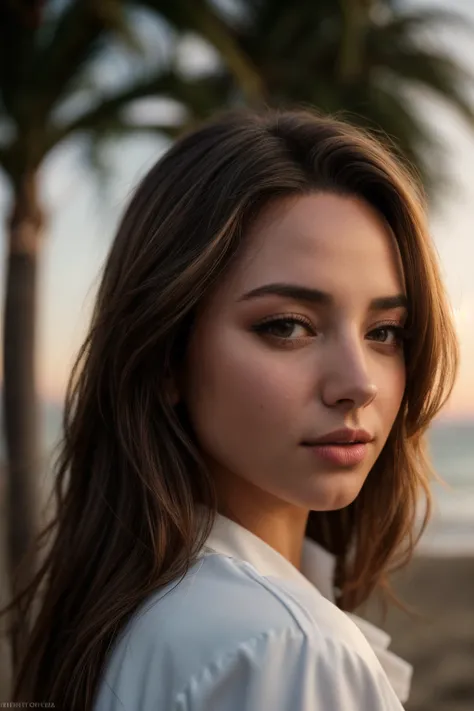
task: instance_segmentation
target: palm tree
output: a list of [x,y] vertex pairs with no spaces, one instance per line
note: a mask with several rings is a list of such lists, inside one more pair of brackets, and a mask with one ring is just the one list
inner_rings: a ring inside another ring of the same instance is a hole
[[[5,0],[0,5],[0,166],[11,187],[11,209],[7,221],[7,253],[3,340],[4,358],[3,410],[7,456],[6,507],[8,514],[6,554],[13,594],[24,588],[36,563],[36,554],[28,550],[38,526],[37,486],[40,463],[39,428],[34,367],[36,344],[35,332],[37,292],[37,273],[47,218],[39,193],[38,176],[43,160],[66,138],[80,133],[95,141],[113,131],[132,131],[147,128],[130,126],[123,118],[123,110],[138,98],[163,95],[175,97],[196,116],[209,111],[219,99],[205,81],[187,81],[174,70],[172,63],[161,63],[134,77],[131,82],[105,97],[99,95],[85,111],[66,120],[57,111],[87,83],[94,79],[92,68],[98,53],[118,38],[123,45],[139,53],[140,46],[130,13],[139,6],[161,14],[175,30],[199,33],[218,49],[228,70],[250,102],[259,91],[257,76],[226,30],[225,23],[203,0],[124,2],[119,0]],[[154,129],[172,132],[170,127],[154,125]]]
[[[379,131],[391,140],[399,150],[418,170],[430,194],[440,187],[438,162],[441,157],[441,147],[414,100],[414,92],[435,94],[454,108],[473,126],[474,109],[467,97],[466,86],[473,78],[426,36],[431,30],[453,24],[466,28],[466,19],[447,10],[425,8],[414,11],[404,11],[396,0],[277,0],[236,0],[240,9],[234,20],[233,35],[235,42],[248,57],[259,72],[268,101],[275,105],[297,102],[312,105],[332,113],[344,113],[349,120]],[[224,66],[214,74],[215,86],[222,90],[222,103],[229,103],[235,95],[235,85]]]

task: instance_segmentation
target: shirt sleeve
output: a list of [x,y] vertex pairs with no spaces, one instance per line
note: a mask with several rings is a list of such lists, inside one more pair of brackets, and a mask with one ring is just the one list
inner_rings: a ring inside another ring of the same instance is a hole
[[266,708],[275,711],[404,711],[383,670],[375,658],[366,657],[338,641],[324,640],[311,640],[299,629],[287,629],[282,631],[270,631],[240,645],[238,649],[213,661],[192,678],[175,699],[174,711],[261,711]]

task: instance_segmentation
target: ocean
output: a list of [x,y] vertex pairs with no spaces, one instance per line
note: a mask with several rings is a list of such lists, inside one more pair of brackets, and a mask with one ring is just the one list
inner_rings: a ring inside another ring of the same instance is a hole
[[[432,458],[436,472],[442,478],[444,483],[433,482],[432,487],[434,502],[433,515],[417,547],[417,552],[429,555],[474,555],[474,420],[459,421],[439,420],[430,428],[428,439]],[[61,411],[58,406],[50,403],[43,406],[43,431],[46,451],[50,451],[58,436],[61,420]]]
[[418,545],[419,551],[427,554],[446,555],[454,555],[459,554],[474,555],[474,420],[468,421],[450,422],[446,420],[437,422],[430,428],[428,440],[433,463],[436,471],[444,483],[433,482],[432,489],[434,496],[434,509],[432,518]]

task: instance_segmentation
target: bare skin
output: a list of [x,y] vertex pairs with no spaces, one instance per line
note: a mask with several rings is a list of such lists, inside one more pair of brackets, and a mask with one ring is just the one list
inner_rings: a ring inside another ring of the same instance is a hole
[[[373,299],[405,295],[400,260],[393,237],[379,215],[362,200],[323,192],[281,199],[267,206],[250,228],[243,253],[202,305],[190,343],[184,370],[177,379],[176,397],[185,401],[194,430],[217,487],[220,512],[252,531],[299,568],[306,524],[310,510],[337,510],[350,504],[359,493],[390,432],[402,401],[405,384],[403,345],[395,328],[403,326],[408,313],[403,305],[373,309]],[[322,459],[301,443],[345,427],[366,429],[373,437],[363,461],[355,466],[337,466]],[[330,298],[313,302],[272,294],[243,298],[252,290],[273,283],[293,284],[325,292]],[[259,331],[255,328],[268,318],[285,320],[266,325]],[[287,318],[303,319],[306,323],[292,322]]]

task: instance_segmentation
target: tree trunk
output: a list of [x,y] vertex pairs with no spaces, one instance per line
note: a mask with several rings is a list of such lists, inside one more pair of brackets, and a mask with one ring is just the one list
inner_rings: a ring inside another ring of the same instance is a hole
[[[3,343],[4,370],[3,412],[6,449],[6,493],[7,527],[6,551],[11,593],[15,594],[24,588],[36,571],[36,556],[30,548],[36,534],[39,517],[38,496],[41,461],[38,409],[35,381],[35,354],[37,283],[37,263],[44,217],[38,203],[36,170],[24,172],[14,187],[14,202],[8,225],[8,241]],[[15,669],[22,642],[21,619],[10,619],[13,665]]]

